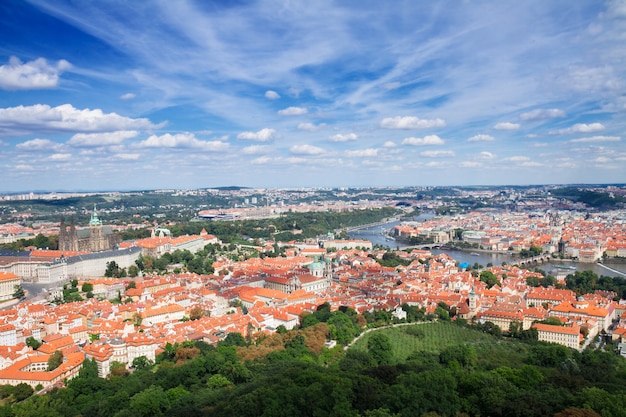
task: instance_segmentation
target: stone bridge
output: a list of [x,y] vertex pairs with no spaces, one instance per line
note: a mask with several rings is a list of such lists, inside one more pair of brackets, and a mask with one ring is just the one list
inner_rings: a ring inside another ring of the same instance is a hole
[[533,257],[520,259],[522,260],[519,261],[514,263],[518,265],[521,267],[526,267],[539,264],[544,263],[550,262],[552,260],[552,256],[548,254],[544,254]]

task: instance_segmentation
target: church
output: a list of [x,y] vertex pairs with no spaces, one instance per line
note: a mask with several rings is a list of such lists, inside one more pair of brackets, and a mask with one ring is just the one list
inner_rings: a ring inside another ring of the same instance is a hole
[[64,220],[61,220],[59,234],[59,250],[64,251],[79,251],[100,252],[115,249],[122,239],[113,233],[112,229],[108,226],[104,226],[98,217],[95,205],[90,221],[88,230],[84,228],[78,229],[73,220],[68,228]]

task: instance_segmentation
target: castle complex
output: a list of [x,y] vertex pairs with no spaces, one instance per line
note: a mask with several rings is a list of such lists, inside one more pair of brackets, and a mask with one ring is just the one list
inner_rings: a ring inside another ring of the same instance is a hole
[[88,229],[77,229],[73,219],[68,229],[63,219],[60,224],[59,237],[59,250],[64,251],[79,251],[100,252],[114,249],[120,243],[120,238],[114,234],[110,227],[103,225],[97,214],[95,205],[90,221]]

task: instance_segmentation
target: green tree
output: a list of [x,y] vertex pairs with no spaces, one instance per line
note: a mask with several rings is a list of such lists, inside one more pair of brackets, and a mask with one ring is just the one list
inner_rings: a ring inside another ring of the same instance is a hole
[[14,299],[15,298],[20,299],[20,300],[25,298],[25,294],[24,290],[21,285],[15,285],[14,287],[14,291],[12,295]]
[[154,385],[134,395],[130,400],[129,408],[136,416],[145,417],[163,416],[170,405],[169,399],[162,387]]
[[391,343],[388,336],[380,332],[376,332],[370,336],[367,343],[368,350],[371,356],[378,365],[386,365],[390,364],[393,357],[393,351]]
[[88,292],[92,292],[93,290],[93,284],[89,283],[90,282],[86,282],[82,284],[81,291],[86,293]]
[[490,271],[482,271],[480,274],[480,279],[481,281],[486,283],[488,289],[489,288],[490,288],[497,284],[500,284],[500,282],[496,275],[494,274]]
[[133,369],[135,369],[139,371],[144,370],[151,369],[154,365],[154,361],[153,361],[149,359],[145,356],[140,356],[135,358],[134,358],[131,365]]
[[28,384],[24,383],[19,383],[13,388],[13,392],[12,394],[14,399],[18,402],[22,401],[26,399],[31,396],[34,392],[33,388]]
[[219,347],[220,346],[246,346],[246,341],[244,337],[238,332],[231,332],[229,333],[228,333],[225,339],[218,342]]
[[133,278],[138,276],[139,274],[139,268],[135,265],[131,265],[128,269],[128,276],[133,277]]
[[47,371],[51,371],[59,367],[63,362],[63,354],[61,351],[57,350],[49,357],[48,362],[48,366]]
[[37,350],[42,344],[42,342],[38,340],[31,336],[25,340],[25,344],[29,347],[30,347],[34,350]]

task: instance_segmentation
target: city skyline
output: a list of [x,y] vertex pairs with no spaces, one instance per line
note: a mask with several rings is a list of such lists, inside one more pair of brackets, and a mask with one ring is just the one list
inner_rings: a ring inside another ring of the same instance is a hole
[[233,185],[266,188],[278,187],[562,184],[566,183],[626,183],[626,116],[626,1],[436,2],[256,2],[147,1],[130,4],[113,1],[85,3],[10,0],[0,5],[0,165],[3,170],[0,192],[206,188]]

